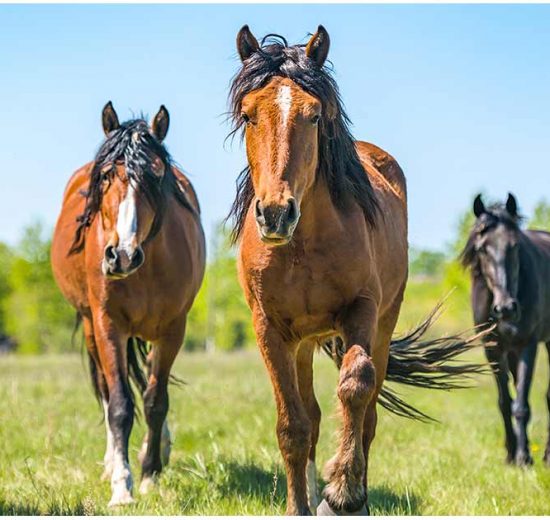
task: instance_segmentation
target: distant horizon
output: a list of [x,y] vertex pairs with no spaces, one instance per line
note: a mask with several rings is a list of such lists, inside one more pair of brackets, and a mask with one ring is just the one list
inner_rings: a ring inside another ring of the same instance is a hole
[[490,199],[504,200],[509,191],[516,195],[522,212],[530,219],[536,202],[550,197],[545,190],[549,172],[544,160],[550,147],[550,5],[236,5],[0,5],[0,45],[11,51],[0,54],[0,67],[6,80],[0,84],[0,97],[4,104],[0,141],[3,145],[3,199],[0,205],[0,240],[13,247],[19,239],[24,227],[39,219],[52,229],[61,205],[61,195],[72,172],[92,159],[102,139],[100,112],[105,103],[111,99],[122,121],[142,112],[153,116],[163,103],[170,111],[171,125],[166,141],[169,152],[190,176],[202,206],[203,225],[209,241],[215,225],[226,216],[234,196],[236,177],[246,162],[243,146],[223,144],[230,127],[224,120],[229,82],[239,67],[235,46],[235,34],[245,22],[258,37],[271,32],[282,34],[291,43],[304,42],[321,22],[331,34],[330,58],[356,139],[371,141],[393,155],[406,173],[409,197],[409,243],[417,248],[444,252],[456,229],[459,216],[470,207],[475,193],[484,192]]

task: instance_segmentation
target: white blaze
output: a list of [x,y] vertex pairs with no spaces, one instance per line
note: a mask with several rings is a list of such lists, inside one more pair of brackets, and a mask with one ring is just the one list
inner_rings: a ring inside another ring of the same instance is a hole
[[281,115],[283,131],[287,127],[292,101],[292,96],[291,87],[288,85],[282,85],[278,92],[277,98],[277,102],[279,106],[281,111]]
[[122,249],[131,257],[135,246],[135,239],[137,232],[138,221],[137,217],[136,196],[136,191],[131,182],[129,182],[127,192],[125,197],[119,206],[117,221],[117,232],[119,240],[119,248]]

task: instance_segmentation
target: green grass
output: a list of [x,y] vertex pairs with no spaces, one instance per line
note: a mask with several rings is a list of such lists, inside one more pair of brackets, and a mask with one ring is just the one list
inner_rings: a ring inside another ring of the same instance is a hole
[[[450,393],[424,390],[403,391],[413,403],[440,419],[440,424],[419,424],[381,412],[377,433],[371,454],[370,479],[371,506],[373,514],[417,514],[421,515],[474,514],[550,514],[550,470],[541,463],[547,431],[547,413],[543,397],[548,379],[547,355],[540,352],[532,396],[533,421],[530,428],[535,466],[527,471],[505,466],[501,423],[496,404],[496,392],[491,377],[478,377],[478,388]],[[284,512],[285,480],[275,435],[275,410],[269,382],[258,353],[180,355],[175,372],[187,380],[188,386],[171,389],[170,421],[174,439],[171,464],[161,476],[159,489],[146,498],[138,497],[135,505],[116,511],[120,514],[278,514]],[[100,481],[104,444],[102,414],[93,397],[83,363],[77,354],[61,356],[1,358],[0,382],[0,514],[108,514],[109,484]],[[318,463],[321,468],[336,447],[335,383],[338,375],[328,359],[316,356],[316,386],[323,413]],[[137,451],[144,432],[143,422],[135,425],[131,441],[131,461],[136,479],[139,475]]]

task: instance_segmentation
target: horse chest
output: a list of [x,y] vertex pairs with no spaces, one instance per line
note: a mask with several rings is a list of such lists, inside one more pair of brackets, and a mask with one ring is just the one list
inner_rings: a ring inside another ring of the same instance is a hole
[[294,323],[301,323],[305,321],[333,321],[335,314],[356,297],[362,284],[361,279],[353,270],[346,269],[341,261],[336,261],[329,255],[309,255],[307,259],[299,255],[288,254],[274,259],[267,265],[253,271],[253,292],[267,313],[274,313],[287,321]]

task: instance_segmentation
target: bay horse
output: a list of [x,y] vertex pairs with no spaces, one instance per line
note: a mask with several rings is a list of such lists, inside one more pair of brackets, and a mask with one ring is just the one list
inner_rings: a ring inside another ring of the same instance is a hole
[[327,466],[324,500],[317,510],[318,514],[367,513],[367,461],[377,422],[376,402],[403,415],[414,415],[415,409],[381,386],[386,378],[430,388],[453,387],[452,378],[477,372],[478,366],[444,363],[473,345],[459,336],[420,342],[434,315],[406,338],[392,341],[408,276],[407,211],[405,176],[395,159],[376,145],[353,141],[335,80],[325,65],[329,49],[329,34],[321,25],[306,45],[289,45],[281,35],[267,35],[260,44],[246,25],[237,34],[237,48],[242,64],[230,87],[230,112],[233,123],[232,136],[243,130],[248,161],[237,182],[237,194],[228,218],[234,218],[233,239],[239,243],[238,264],[239,279],[252,313],[257,342],[273,385],[277,410],[276,432],[287,475],[287,514],[307,515],[318,506],[315,458],[321,413],[313,388],[312,360],[316,346],[322,345],[337,362],[340,372],[337,392],[343,423],[338,451]]
[[130,376],[143,394],[144,413],[148,428],[141,452],[142,466],[140,493],[149,492],[162,468],[169,460],[170,438],[166,418],[169,406],[167,385],[172,365],[184,339],[187,315],[201,284],[205,266],[205,241],[200,219],[199,204],[192,185],[183,173],[173,165],[171,157],[162,143],[168,131],[169,113],[163,105],[149,126],[144,119],[136,119],[121,124],[110,101],[103,109],[102,122],[106,138],[93,161],[76,171],[68,182],[53,237],[51,259],[54,276],[63,294],[75,308],[82,322],[93,384],[97,395],[103,404],[107,434],[104,477],[111,480],[112,495],[109,505],[114,506],[131,503],[133,483],[128,457],[128,443],[134,419],[134,404]]
[[[509,193],[506,203],[486,207],[480,194],[476,197],[472,206],[476,220],[461,256],[463,265],[470,269],[472,285],[471,299],[475,323],[495,322],[495,328],[489,339],[497,345],[486,347],[485,352],[493,370],[498,389],[498,402],[505,429],[506,462],[522,466],[534,463],[530,453],[527,429],[531,414],[529,403],[529,396],[538,342],[545,342],[550,354],[550,233],[538,230],[522,230],[516,197]],[[550,465],[550,430],[544,456],[545,465]],[[509,389],[509,377],[511,373],[515,384],[516,398],[512,400]],[[547,394],[547,405],[550,413],[550,385]]]

